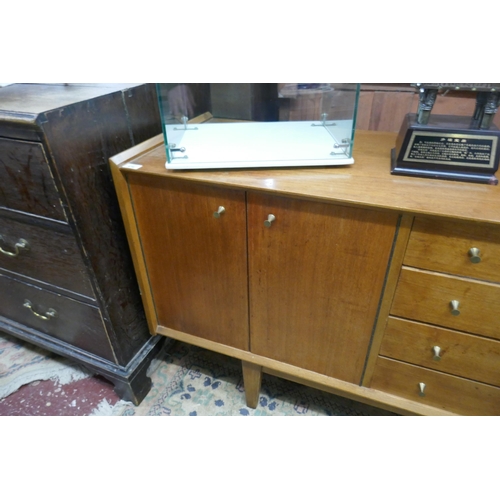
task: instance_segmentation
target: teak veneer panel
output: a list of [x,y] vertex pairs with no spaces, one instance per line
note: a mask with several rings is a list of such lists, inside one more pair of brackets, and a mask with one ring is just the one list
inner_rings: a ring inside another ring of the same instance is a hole
[[[500,342],[490,339],[402,319],[391,317],[388,322],[380,351],[380,355],[398,360],[490,384],[500,386],[500,371],[497,366],[500,358]],[[440,360],[434,359],[433,346],[440,346]]]
[[[158,325],[191,333],[195,335],[241,349],[248,349],[248,299],[245,191],[188,183],[174,179],[156,178],[130,175],[130,187],[134,202],[135,214],[140,230],[142,247],[154,300]],[[220,205],[226,209],[218,219],[213,216]]]
[[[460,278],[407,268],[402,268],[391,311],[392,315],[415,320],[494,338],[500,339],[500,329],[498,325],[498,318],[500,314],[500,285]],[[459,301],[459,315],[452,315],[450,303],[453,299]]]
[[[372,388],[411,400],[427,404],[463,415],[500,415],[500,388],[404,363],[383,357],[379,357],[371,384]],[[424,397],[420,396],[419,383],[425,383]]]
[[[500,232],[497,226],[462,222],[449,222],[445,223],[441,220],[421,217],[417,217],[414,223],[404,261],[405,265],[435,271],[500,283]],[[472,264],[468,251],[472,248],[478,248],[480,252],[481,262]]]
[[[248,196],[248,228],[249,252],[251,352],[353,383],[360,382],[382,289],[398,219],[397,214],[280,197],[273,195],[250,192]],[[276,219],[269,228],[263,225],[269,214],[275,215]]]
[[236,187],[341,203],[345,205],[359,205],[375,208],[381,208],[414,214],[434,215],[444,218],[489,222],[500,224],[500,214],[499,205],[500,187],[491,185],[390,175],[390,154],[395,145],[397,134],[388,132],[356,131],[353,155],[355,162],[352,166],[315,168],[250,169],[182,171],[165,169],[166,155],[162,135],[156,137],[156,148],[152,140],[146,147],[130,150],[129,154],[114,158],[115,163],[125,170],[127,161],[141,166],[141,172],[157,176],[165,176],[231,187]]

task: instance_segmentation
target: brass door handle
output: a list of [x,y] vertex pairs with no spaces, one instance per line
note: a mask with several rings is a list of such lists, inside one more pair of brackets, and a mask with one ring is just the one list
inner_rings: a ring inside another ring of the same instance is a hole
[[477,248],[474,247],[469,249],[468,253],[470,261],[475,264],[481,262],[480,252],[481,251]]
[[213,213],[213,216],[216,218],[220,218],[221,214],[223,214],[225,211],[225,207],[221,206],[219,206],[217,211]]
[[458,300],[457,300],[453,300],[450,302],[451,310],[451,314],[455,316],[461,315],[460,314],[459,306],[460,304]]
[[441,360],[441,348],[438,346],[434,346],[433,349],[434,356],[433,357],[434,360],[437,361]]
[[272,223],[276,218],[275,215],[271,214],[269,214],[267,220],[264,221],[265,228],[266,227],[271,227]]
[[54,309],[50,308],[44,313],[39,313],[34,310],[33,307],[32,303],[27,299],[25,299],[23,306],[27,308],[37,317],[43,320],[49,320],[56,317],[57,313]]
[[[0,252],[5,255],[13,257],[17,257],[19,254],[20,250],[29,250],[29,246],[28,242],[24,239],[21,238],[14,246],[15,251],[13,252],[5,250],[5,249],[0,246]],[[0,242],[4,241],[3,237],[0,234]]]

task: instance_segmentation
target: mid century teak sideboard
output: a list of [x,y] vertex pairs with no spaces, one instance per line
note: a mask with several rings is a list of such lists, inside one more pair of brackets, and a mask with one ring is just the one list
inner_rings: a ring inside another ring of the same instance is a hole
[[241,359],[247,405],[257,406],[262,372],[268,373],[405,415],[500,415],[500,188],[496,186],[390,175],[390,153],[396,141],[395,133],[358,131],[355,138],[354,165],[347,167],[242,170],[174,171],[167,169],[162,135],[151,139],[111,158],[110,163],[151,333],[183,341]]

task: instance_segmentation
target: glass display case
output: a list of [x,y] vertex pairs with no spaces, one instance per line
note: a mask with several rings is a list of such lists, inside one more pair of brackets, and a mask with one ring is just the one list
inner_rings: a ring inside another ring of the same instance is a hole
[[242,83],[212,83],[208,84],[170,83],[159,83],[157,87],[167,157],[166,168],[171,169],[187,169],[273,167],[306,167],[348,165],[354,163],[352,153],[360,84],[346,83],[280,83],[276,84]]

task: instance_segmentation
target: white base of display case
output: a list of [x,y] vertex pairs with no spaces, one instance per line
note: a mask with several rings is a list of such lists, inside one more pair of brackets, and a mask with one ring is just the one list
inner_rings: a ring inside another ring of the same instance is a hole
[[[331,125],[324,126],[319,122],[299,121],[297,122],[260,122],[238,123],[183,124],[166,125],[166,133],[170,147],[170,160],[166,164],[166,169],[187,169],[277,167],[329,166],[348,165],[354,163],[353,158],[341,152],[342,148],[335,148],[334,144],[341,144],[343,139],[351,140],[350,136],[344,137],[343,131],[351,131],[351,121],[344,126],[342,121],[337,121],[335,126]],[[172,151],[175,149],[184,149],[184,151]]]

